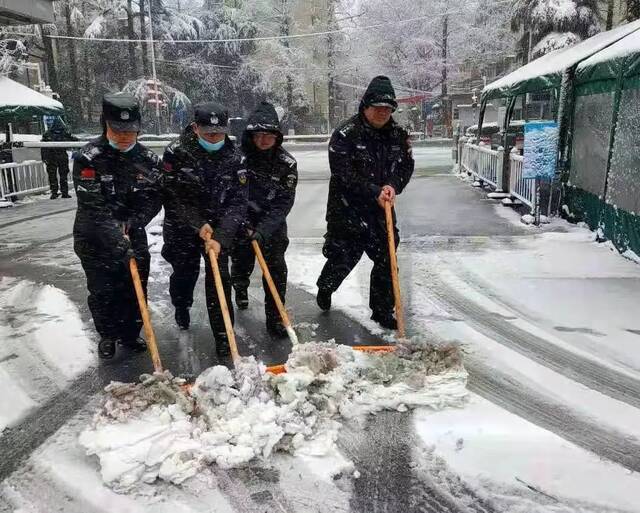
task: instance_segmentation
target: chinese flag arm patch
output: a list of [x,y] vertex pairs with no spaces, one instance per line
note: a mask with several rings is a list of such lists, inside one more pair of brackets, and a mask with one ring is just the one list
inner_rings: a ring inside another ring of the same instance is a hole
[[80,172],[80,179],[83,180],[94,180],[96,175],[95,169],[87,167],[83,168]]
[[171,163],[167,162],[163,162],[163,167],[166,172],[171,172],[173,169],[173,167]]

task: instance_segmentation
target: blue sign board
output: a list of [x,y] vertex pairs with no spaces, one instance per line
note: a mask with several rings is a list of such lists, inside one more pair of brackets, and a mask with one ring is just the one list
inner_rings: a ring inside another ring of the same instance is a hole
[[524,156],[523,177],[532,179],[535,178],[549,180],[553,179],[556,172],[559,134],[557,121],[542,121],[540,122],[529,122],[525,124],[524,131]]

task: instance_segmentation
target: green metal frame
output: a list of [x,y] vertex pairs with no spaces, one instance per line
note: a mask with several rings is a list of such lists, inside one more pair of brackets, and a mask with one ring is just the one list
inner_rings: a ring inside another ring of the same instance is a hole
[[640,218],[634,214],[610,204],[607,199],[613,154],[615,143],[622,95],[625,90],[640,88],[640,56],[631,56],[600,63],[580,72],[577,77],[577,82],[574,93],[574,100],[579,97],[605,93],[614,93],[610,134],[603,192],[601,197],[576,187],[565,187],[564,192],[565,203],[568,207],[570,219],[587,223],[591,229],[597,230],[599,238],[611,240],[618,250],[623,252],[629,249],[640,255]]

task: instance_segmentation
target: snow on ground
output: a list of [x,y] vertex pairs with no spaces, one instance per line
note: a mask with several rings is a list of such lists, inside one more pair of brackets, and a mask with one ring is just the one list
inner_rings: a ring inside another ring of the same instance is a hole
[[86,333],[77,308],[62,291],[54,287],[5,277],[0,280],[0,339],[4,341],[0,348],[0,386],[4,397],[12,397],[11,401],[0,401],[0,430],[15,424],[33,408],[43,403],[74,378],[96,362],[93,345]]
[[[470,251],[468,247],[439,251],[420,237],[414,237],[399,249],[400,270],[409,334],[432,334],[441,339],[459,341],[468,358],[478,358],[541,394],[565,404],[585,417],[634,437],[640,437],[640,410],[591,389],[539,364],[482,334],[447,310],[432,294],[432,289],[445,285],[487,312],[562,348],[629,375],[637,376],[640,368],[636,306],[640,300],[640,267],[605,246],[595,243],[591,231],[556,221],[546,231],[536,228],[539,234],[507,240],[488,240]],[[459,411],[432,415],[422,412],[418,414],[419,431],[427,444],[435,444],[449,462],[453,440],[472,438],[474,450],[462,451],[451,466],[464,477],[475,477],[479,484],[485,479],[490,490],[517,487],[516,477],[551,494],[566,495],[610,507],[628,508],[637,506],[639,498],[638,475],[631,476],[620,466],[603,461],[564,440],[472,395],[472,406]],[[333,305],[373,330],[377,327],[369,319],[368,292],[371,263],[365,257],[333,297]],[[313,294],[317,289],[315,284],[324,260],[315,247],[300,245],[288,254],[289,280]],[[566,511],[562,509],[538,509],[520,502],[507,511]],[[446,436],[437,435],[448,426]]]
[[207,369],[197,379],[189,395],[181,387],[183,380],[146,376],[139,385],[112,383],[107,389],[107,400],[90,425],[79,437],[88,454],[99,456],[103,481],[118,491],[128,491],[140,482],[151,483],[158,479],[177,484],[195,476],[205,466],[213,464],[225,469],[243,466],[252,461],[268,459],[274,452],[283,451],[299,456],[317,468],[324,466],[321,458],[328,456],[328,463],[337,473],[336,462],[344,464],[349,471],[353,467],[337,453],[336,444],[341,419],[360,418],[384,409],[402,411],[420,407],[437,410],[463,406],[467,400],[466,377],[457,349],[453,346],[438,347],[422,344],[404,346],[389,354],[366,354],[331,342],[303,344],[295,347],[287,363],[287,373],[273,376],[251,358],[244,359],[233,372],[221,365]]
[[[411,346],[413,350],[384,355],[369,355],[327,342],[297,346],[288,361],[288,372],[278,376],[268,374],[250,358],[244,360],[241,369],[232,373],[225,366],[206,369],[197,379],[189,397],[180,389],[181,380],[158,381],[145,376],[148,385],[114,384],[107,388],[108,399],[90,427],[81,434],[80,441],[90,454],[98,455],[104,482],[118,490],[128,490],[142,482],[152,482],[159,479],[178,484],[192,477],[205,466],[214,463],[223,469],[241,466],[251,461],[269,458],[275,451],[286,451],[301,459],[320,477],[329,480],[332,475],[350,469],[352,465],[337,449],[335,444],[341,419],[359,418],[382,409],[405,411],[419,406],[437,409],[463,405],[466,397],[466,375],[455,346],[435,347],[416,339]],[[149,224],[148,230],[154,280],[161,274],[162,212]]]
[[[511,513],[527,513],[568,511],[558,504],[564,502],[574,505],[587,504],[601,512],[616,508],[631,511],[637,511],[640,486],[640,476],[612,463],[606,462],[557,436],[505,411],[480,397],[473,396],[466,408],[438,412],[418,411],[414,419],[417,432],[426,445],[435,447],[435,453],[446,461],[450,468],[468,482],[480,488],[495,490],[496,494],[492,499],[502,505]],[[535,488],[540,496],[551,496],[550,505],[543,506],[524,501],[517,497],[517,490],[526,491]]]

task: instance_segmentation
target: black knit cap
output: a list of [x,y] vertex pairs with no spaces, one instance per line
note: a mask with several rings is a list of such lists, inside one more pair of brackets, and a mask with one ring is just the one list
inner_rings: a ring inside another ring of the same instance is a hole
[[248,154],[258,151],[252,139],[253,134],[257,132],[267,132],[275,134],[277,136],[275,147],[278,147],[282,145],[283,138],[278,115],[273,105],[263,100],[257,107],[248,119],[247,125],[242,134],[241,141],[242,149]]
[[373,78],[364,94],[361,102],[363,107],[378,106],[388,106],[395,110],[397,106],[395,91],[389,78],[381,75]]
[[252,132],[269,132],[280,133],[281,131],[278,115],[273,105],[265,101],[264,101],[259,104],[255,110],[250,116],[245,130]]
[[141,114],[139,105],[134,96],[126,93],[110,93],[104,95],[102,105],[102,117],[103,121],[107,122],[112,129],[118,131],[132,131],[139,132],[141,128]]
[[194,119],[200,130],[205,133],[226,133],[228,130],[228,111],[224,106],[216,102],[207,102],[205,103],[201,103],[194,106]]

